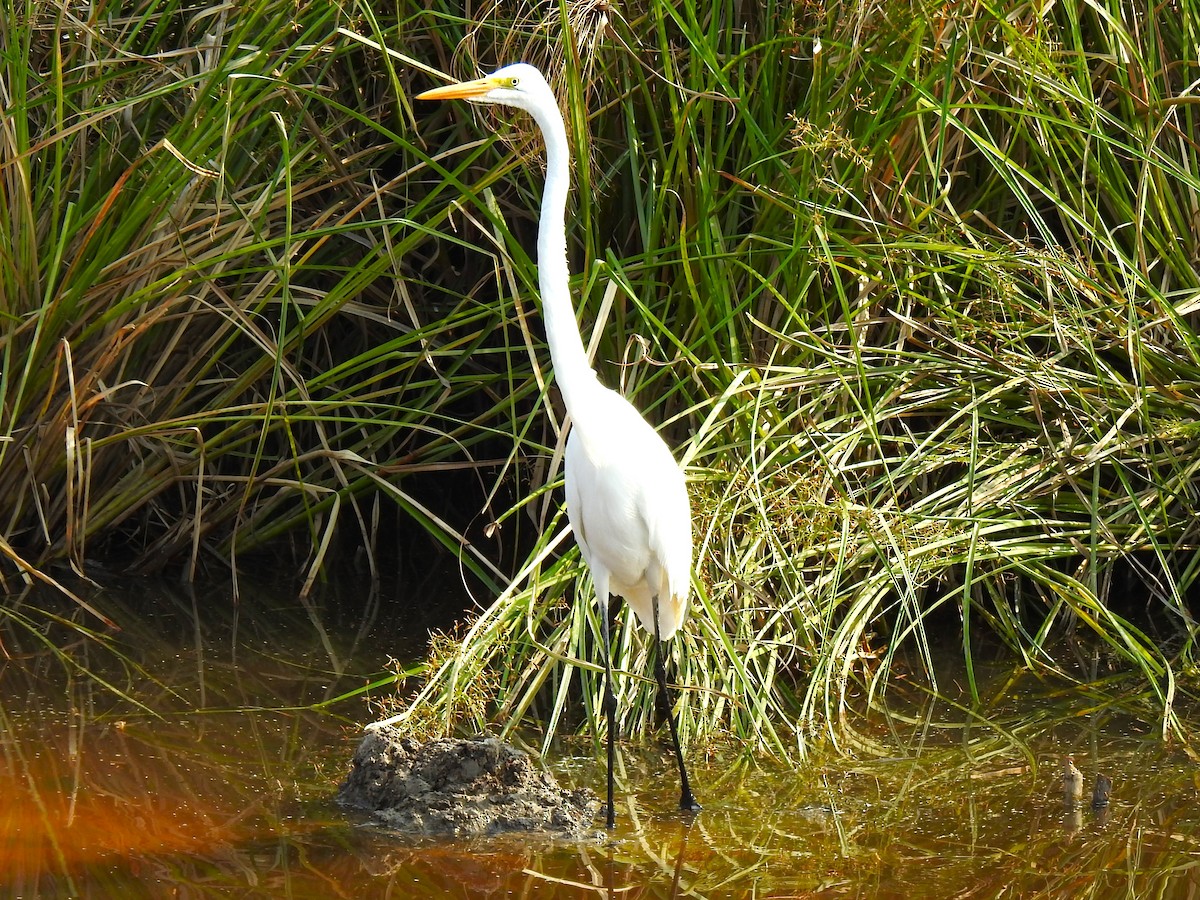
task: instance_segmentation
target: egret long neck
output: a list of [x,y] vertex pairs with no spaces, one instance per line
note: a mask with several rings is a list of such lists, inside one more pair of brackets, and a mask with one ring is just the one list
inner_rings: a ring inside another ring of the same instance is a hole
[[586,356],[570,296],[565,224],[566,205],[570,182],[569,150],[564,124],[559,110],[555,107],[534,112],[534,116],[543,133],[547,155],[547,172],[541,210],[537,249],[539,277],[543,316],[555,377],[568,411],[578,421],[577,411],[582,407],[587,389],[598,382]]

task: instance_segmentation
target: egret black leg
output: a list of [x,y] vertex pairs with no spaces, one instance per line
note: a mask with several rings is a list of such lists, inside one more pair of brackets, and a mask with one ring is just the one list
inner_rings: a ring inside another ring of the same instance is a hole
[[607,800],[606,827],[612,830],[615,826],[614,781],[615,745],[616,719],[615,714],[616,704],[613,689],[613,679],[611,663],[610,627],[607,603],[600,610],[602,617],[602,634],[605,669],[605,686],[603,702],[607,718]]
[[656,594],[653,599],[653,610],[655,645],[655,673],[659,691],[659,705],[665,712],[669,726],[674,750],[680,774],[681,789],[680,810],[696,811],[701,809],[692,793],[681,749],[675,717],[670,703],[663,660],[664,653],[662,641],[659,637],[659,602]]

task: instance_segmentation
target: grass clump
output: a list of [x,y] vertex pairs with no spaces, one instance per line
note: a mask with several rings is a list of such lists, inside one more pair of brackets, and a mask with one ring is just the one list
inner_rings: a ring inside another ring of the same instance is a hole
[[[90,559],[111,555],[138,571],[181,566],[193,577],[204,564],[235,568],[240,554],[291,543],[308,589],[341,531],[372,552],[381,535],[380,486],[406,519],[457,550],[457,526],[426,507],[401,476],[448,466],[467,472],[477,467],[477,444],[514,426],[509,411],[528,388],[514,387],[503,366],[486,365],[491,337],[511,327],[503,311],[447,284],[416,307],[422,261],[410,254],[452,211],[426,205],[395,161],[411,143],[390,130],[397,118],[379,110],[388,90],[382,70],[364,76],[364,48],[340,35],[345,12],[334,4],[259,3],[252,10],[200,9],[177,3],[82,10],[40,1],[4,13],[1,57],[0,182],[5,213],[0,223],[0,468],[5,574],[37,572],[61,558],[86,575]],[[491,561],[469,552],[466,562],[487,582],[497,577]]]
[[[901,665],[935,678],[947,636],[960,645],[974,699],[979,645],[1001,643],[1038,672],[1081,678],[1064,634],[1117,658],[1155,699],[1164,730],[1175,727],[1180,674],[1191,670],[1193,621],[1186,608],[1195,573],[1197,344],[1193,327],[1197,283],[1187,210],[1200,209],[1185,60],[1197,58],[1190,34],[1141,31],[1120,7],[1078,10],[888,4],[770,5],[754,16],[734,4],[623,6],[586,62],[593,81],[567,93],[613,100],[593,108],[588,123],[595,158],[579,172],[572,243],[584,321],[603,377],[633,398],[679,448],[693,481],[700,558],[693,616],[676,652],[684,732],[705,742],[720,734],[787,756],[802,752],[812,729],[841,722],[858,691],[874,699]],[[552,735],[581,695],[589,724],[602,729],[594,618],[577,556],[551,556],[549,539],[532,553],[530,564],[476,624],[453,668],[442,667],[412,708],[438,707],[453,725],[456,692],[479,673],[498,669],[506,680],[487,718],[512,725],[534,712]],[[628,734],[656,725],[646,639],[626,620],[613,642],[627,676],[618,702]],[[514,201],[517,238],[532,232],[538,172],[532,166]],[[443,143],[448,151],[479,131],[462,117]],[[585,63],[567,56],[563,78],[577,78]]]

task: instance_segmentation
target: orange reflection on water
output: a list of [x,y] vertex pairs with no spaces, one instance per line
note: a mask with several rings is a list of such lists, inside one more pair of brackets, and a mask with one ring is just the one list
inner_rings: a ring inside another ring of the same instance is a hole
[[0,813],[0,830],[7,838],[0,846],[0,870],[11,872],[39,872],[54,869],[65,863],[70,868],[92,864],[107,857],[169,852],[199,852],[243,837],[238,829],[214,821],[200,811],[179,805],[182,797],[147,796],[138,801],[128,797],[105,796],[91,787],[78,797],[34,773],[35,786],[22,777],[3,772],[0,776],[0,790],[8,799]]
[[268,837],[278,832],[280,797],[265,788],[260,766],[230,766],[227,757],[215,758],[190,736],[186,753],[179,729],[158,722],[135,730],[108,726],[88,727],[83,741],[79,728],[65,735],[62,728],[41,728],[37,740],[6,735],[0,773],[0,791],[7,800],[0,808],[0,873],[34,879],[46,872],[76,872],[111,861],[137,869],[137,859],[179,854],[218,856],[246,841]]

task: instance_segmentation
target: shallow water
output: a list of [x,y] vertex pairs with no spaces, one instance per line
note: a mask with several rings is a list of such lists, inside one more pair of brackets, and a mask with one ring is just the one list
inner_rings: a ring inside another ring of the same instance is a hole
[[[306,608],[291,595],[245,586],[236,604],[225,587],[203,591],[156,583],[140,583],[95,599],[127,627],[106,647],[78,638],[60,660],[26,629],[10,627],[2,635],[9,658],[0,665],[0,892],[13,897],[492,897],[829,897],[1176,896],[1200,890],[1200,842],[1195,765],[1135,718],[1106,713],[1095,697],[1064,695],[1029,678],[1021,703],[993,710],[993,724],[962,728],[967,715],[935,701],[862,719],[859,736],[872,752],[815,748],[805,764],[793,768],[748,760],[728,745],[692,762],[702,812],[693,817],[676,813],[677,782],[670,758],[656,747],[622,747],[617,830],[580,843],[512,838],[464,842],[399,839],[338,808],[331,799],[370,711],[364,697],[327,702],[378,678],[385,656],[417,652],[395,645],[395,635],[440,623],[408,620],[326,596]],[[1065,809],[1059,761],[1071,752],[1091,787],[1097,771],[1114,778],[1113,798],[1107,810]],[[604,771],[587,740],[562,744],[549,764],[566,784],[600,787]]]

